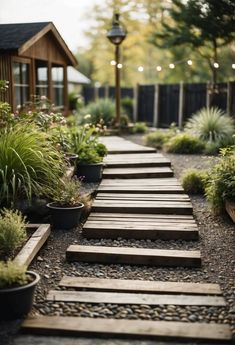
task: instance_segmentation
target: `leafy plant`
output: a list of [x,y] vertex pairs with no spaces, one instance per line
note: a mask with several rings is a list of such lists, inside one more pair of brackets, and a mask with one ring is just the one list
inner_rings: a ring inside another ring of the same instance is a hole
[[98,144],[97,142],[95,146],[96,150],[96,151],[100,157],[104,157],[106,156],[108,152],[107,147],[103,144],[98,142]]
[[26,124],[14,126],[11,131],[5,131],[1,134],[0,149],[0,205],[14,205],[17,200],[25,198],[30,202],[34,195],[38,196],[42,195],[42,191],[48,186],[52,186],[56,180],[62,176],[64,169],[64,164],[62,158],[62,154],[59,153],[51,142],[47,140],[47,134],[32,126]]
[[173,131],[169,130],[157,130],[153,132],[148,134],[144,137],[145,144],[148,146],[149,146],[153,147],[157,149],[161,149],[166,142],[173,136],[176,134]]
[[[95,125],[100,122],[101,118],[106,126],[110,125],[113,121],[115,117],[115,103],[111,100],[107,98],[104,99],[100,99],[94,102],[89,103],[88,105],[81,110],[81,114],[83,117],[87,114],[91,115],[90,119],[91,123]],[[83,122],[84,124],[84,119]]]
[[5,258],[5,257],[9,258],[20,245],[24,242],[26,238],[26,234],[25,219],[19,211],[15,211],[11,210],[3,209],[0,216],[0,256]]
[[15,287],[24,285],[28,283],[28,278],[26,272],[26,267],[18,264],[12,261],[7,261],[9,262],[0,262],[0,289],[3,289],[11,287]]
[[232,118],[228,116],[221,110],[217,108],[203,108],[195,114],[188,121],[185,127],[185,129],[192,133],[199,138],[205,141],[216,142],[224,138],[229,137],[233,135],[235,131],[234,122]]
[[235,136],[227,136],[215,142],[211,142],[211,141],[206,143],[206,147],[205,148],[204,153],[210,155],[216,155],[219,153],[220,149],[227,148],[231,147],[231,146],[235,145]]
[[55,184],[53,189],[51,189],[51,197],[56,204],[61,207],[72,207],[77,205],[82,202],[81,201],[80,191],[81,185],[81,180],[80,180],[75,177],[71,179],[69,178],[64,177],[64,178],[59,180],[57,184]]
[[133,127],[131,131],[133,134],[138,133],[146,133],[148,130],[148,128],[145,122],[136,122]]
[[87,144],[85,144],[81,146],[80,151],[78,154],[77,165],[82,164],[95,164],[99,163],[103,161],[103,157],[99,155],[99,154],[96,149],[95,146],[92,147]]
[[235,200],[235,152],[232,148],[230,149],[225,149],[221,151],[221,155],[220,160],[211,170],[208,175],[208,179],[206,183],[205,192],[208,201],[214,213],[219,213],[223,211],[224,207],[224,203],[226,199]]
[[170,139],[168,143],[164,145],[168,153],[169,152],[183,154],[190,154],[199,153],[203,152],[205,145],[201,140],[186,133],[181,133],[183,134],[178,134]]
[[182,185],[186,193],[193,194],[203,194],[204,192],[204,187],[207,176],[207,174],[205,171],[201,171],[196,169],[189,169],[185,171],[182,177]]
[[130,118],[132,118],[133,114],[133,99],[127,96],[121,99],[121,106],[123,110],[128,116]]

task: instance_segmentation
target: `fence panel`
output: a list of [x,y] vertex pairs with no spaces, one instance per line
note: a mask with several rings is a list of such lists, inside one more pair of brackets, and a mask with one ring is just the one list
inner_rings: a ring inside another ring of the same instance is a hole
[[158,127],[168,127],[171,123],[175,122],[178,126],[178,119],[179,97],[179,84],[170,84],[168,85],[159,85],[159,122]]
[[154,103],[154,97],[155,89],[154,85],[139,85],[138,92],[138,113],[137,117],[138,121],[147,122],[148,124],[152,124],[153,123]]
[[199,110],[204,107],[206,107],[207,89],[207,85],[204,83],[199,83],[195,84],[185,84],[184,87],[184,103],[183,122],[187,121],[191,116],[191,115]]

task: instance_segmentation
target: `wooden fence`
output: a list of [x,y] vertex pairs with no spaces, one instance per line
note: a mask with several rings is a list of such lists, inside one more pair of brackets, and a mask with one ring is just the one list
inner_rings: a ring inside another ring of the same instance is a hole
[[[128,97],[133,98],[133,121],[143,121],[154,127],[167,127],[174,122],[180,127],[197,111],[202,108],[208,106],[215,106],[225,111],[231,116],[235,117],[235,82],[230,82],[226,83],[221,83],[217,85],[216,93],[212,95],[210,85],[205,83],[186,84],[186,83],[162,85],[163,84],[147,85],[138,85],[134,88],[121,88],[121,98]],[[83,95],[86,104],[96,99],[106,97],[115,99],[115,87],[108,86],[96,88],[87,86],[83,88]]]

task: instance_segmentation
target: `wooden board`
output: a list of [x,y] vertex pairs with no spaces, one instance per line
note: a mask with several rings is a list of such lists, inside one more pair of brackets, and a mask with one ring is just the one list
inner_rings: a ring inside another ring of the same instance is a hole
[[50,290],[48,294],[46,299],[49,301],[76,302],[96,304],[100,303],[115,304],[132,304],[139,305],[144,304],[156,306],[157,305],[176,305],[185,306],[189,305],[194,306],[227,306],[224,298],[220,296],[182,295],[184,294],[176,295],[166,294],[150,294],[134,293],[112,292],[83,291],[66,291]]
[[102,142],[107,148],[109,153],[116,154],[123,153],[121,154],[136,153],[153,153],[157,150],[153,148],[140,145],[134,143],[119,137],[115,136],[110,136],[108,137],[100,137],[100,142]]
[[113,212],[132,213],[151,213],[172,214],[193,214],[192,206],[190,202],[163,201],[139,201],[131,200],[133,201],[125,200],[95,200],[92,205],[91,210],[95,212],[110,212],[115,213]]
[[[14,261],[21,265],[29,266],[29,265],[35,257],[44,244],[48,238],[50,234],[51,230],[50,224],[32,224],[31,227],[35,228],[35,225],[38,225],[36,230],[32,235],[18,254],[15,258]],[[28,228],[30,228],[30,224],[29,223]]]
[[104,169],[102,177],[105,178],[123,178],[127,179],[132,178],[144,178],[155,177],[164,178],[173,177],[173,172],[170,167],[136,167],[130,168],[126,167],[128,168],[106,168]]
[[176,240],[180,239],[185,240],[197,240],[199,236],[198,235],[198,230],[196,226],[169,225],[165,224],[161,226],[159,225],[143,224],[145,223],[140,224],[136,222],[129,223],[121,222],[108,222],[104,223],[103,221],[98,222],[96,221],[87,221],[83,228],[83,236],[87,238],[103,238],[116,239],[120,237],[127,239],[143,239],[145,240],[149,239],[154,240],[160,239],[165,240]]
[[230,341],[232,338],[232,334],[228,325],[201,323],[190,323],[180,322],[158,321],[132,320],[125,320],[93,318],[67,317],[51,316],[39,316],[34,318],[25,320],[22,325],[23,332],[45,335],[66,336],[64,335],[81,336],[117,337],[126,338],[147,338],[157,340],[163,339],[180,340],[187,340],[191,339],[196,340],[212,340],[210,341],[221,343],[221,341]]
[[160,194],[181,193],[185,193],[183,188],[180,186],[149,186],[141,185],[137,186],[133,185],[127,186],[119,186],[115,185],[111,186],[104,186],[102,185],[98,187],[97,191],[100,193],[133,193],[131,194],[140,193],[157,194],[162,193]]
[[167,178],[162,178],[158,177],[160,178],[150,178],[146,179],[144,178],[134,179],[130,178],[126,179],[106,179],[101,181],[100,185],[103,186],[128,186],[132,185],[137,186],[141,185],[150,186],[181,186],[181,185],[177,179],[173,177]]
[[98,192],[96,196],[97,201],[99,199],[105,200],[103,199],[112,200],[140,200],[149,201],[147,200],[154,201],[182,201],[190,201],[190,199],[187,195],[182,193],[180,194],[161,194],[135,193],[136,194],[130,193],[122,193],[120,196],[120,193],[100,193]]
[[140,280],[134,280],[114,279],[110,279],[82,277],[64,276],[58,285],[71,288],[104,291],[118,291],[127,292],[129,291],[134,292],[155,293],[153,294],[163,293],[165,294],[170,293],[172,294],[177,293],[190,294],[195,295],[199,294],[204,295],[221,295],[222,293],[219,284],[201,283],[175,282],[154,281]]
[[111,219],[114,218],[120,217],[121,218],[129,219],[131,220],[132,218],[145,220],[143,219],[154,219],[158,221],[166,220],[168,221],[172,220],[173,222],[178,221],[189,221],[195,223],[196,223],[195,220],[192,215],[178,215],[158,214],[138,214],[138,215],[134,213],[115,213],[111,214],[111,213],[92,212],[91,214],[90,212],[89,218],[92,217],[103,218],[107,217]]
[[171,165],[171,161],[166,158],[162,156],[161,157],[156,155],[155,155],[151,157],[148,156],[152,154],[145,154],[143,155],[139,154],[140,157],[132,157],[132,155],[125,154],[127,155],[121,155],[120,159],[114,156],[118,156],[113,154],[114,158],[109,155],[104,159],[104,165],[110,168],[137,167],[157,167],[166,166],[170,167]]
[[137,160],[158,159],[166,159],[163,154],[158,152],[153,152],[155,153],[147,153],[149,154],[144,153],[140,153],[136,154],[137,153],[125,154],[109,154],[104,158],[104,162],[119,161],[125,161],[125,162],[133,160]]
[[230,201],[226,201],[225,204],[225,208],[228,214],[234,223],[235,223],[235,202]]
[[201,267],[201,257],[199,251],[168,250],[152,249],[140,248],[118,247],[94,246],[90,246],[70,245],[66,252],[66,257],[68,261],[93,262],[97,263],[130,264],[135,265],[172,266],[195,267]]

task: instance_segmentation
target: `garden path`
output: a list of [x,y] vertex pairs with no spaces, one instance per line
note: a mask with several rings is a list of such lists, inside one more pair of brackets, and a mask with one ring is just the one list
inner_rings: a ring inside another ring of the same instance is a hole
[[[173,176],[169,161],[152,149],[131,143],[118,137],[110,137],[102,139],[110,151],[105,161],[104,177],[97,190],[97,194],[90,214],[84,226],[83,234],[89,238],[110,238],[118,241],[120,237],[153,240],[159,238],[167,241],[176,239],[191,240],[198,240],[198,228],[193,216],[192,204],[178,182]],[[116,279],[86,278],[65,276],[59,284],[64,290],[51,290],[47,296],[47,300],[70,302],[121,304],[125,306],[136,304],[141,306],[156,305],[164,305],[209,306],[224,306],[225,302],[219,285],[178,282],[165,282],[137,280],[128,281]],[[22,328],[28,333],[50,335],[82,335],[111,337],[163,339],[174,341],[185,340],[208,340],[221,343],[232,339],[228,324],[223,324],[196,322],[154,321],[137,320],[71,317],[53,316],[41,316],[25,320]],[[133,265],[200,267],[201,261],[200,250],[152,249],[127,247],[85,246],[71,244],[66,252],[67,261],[101,262],[111,265],[117,263]]]

